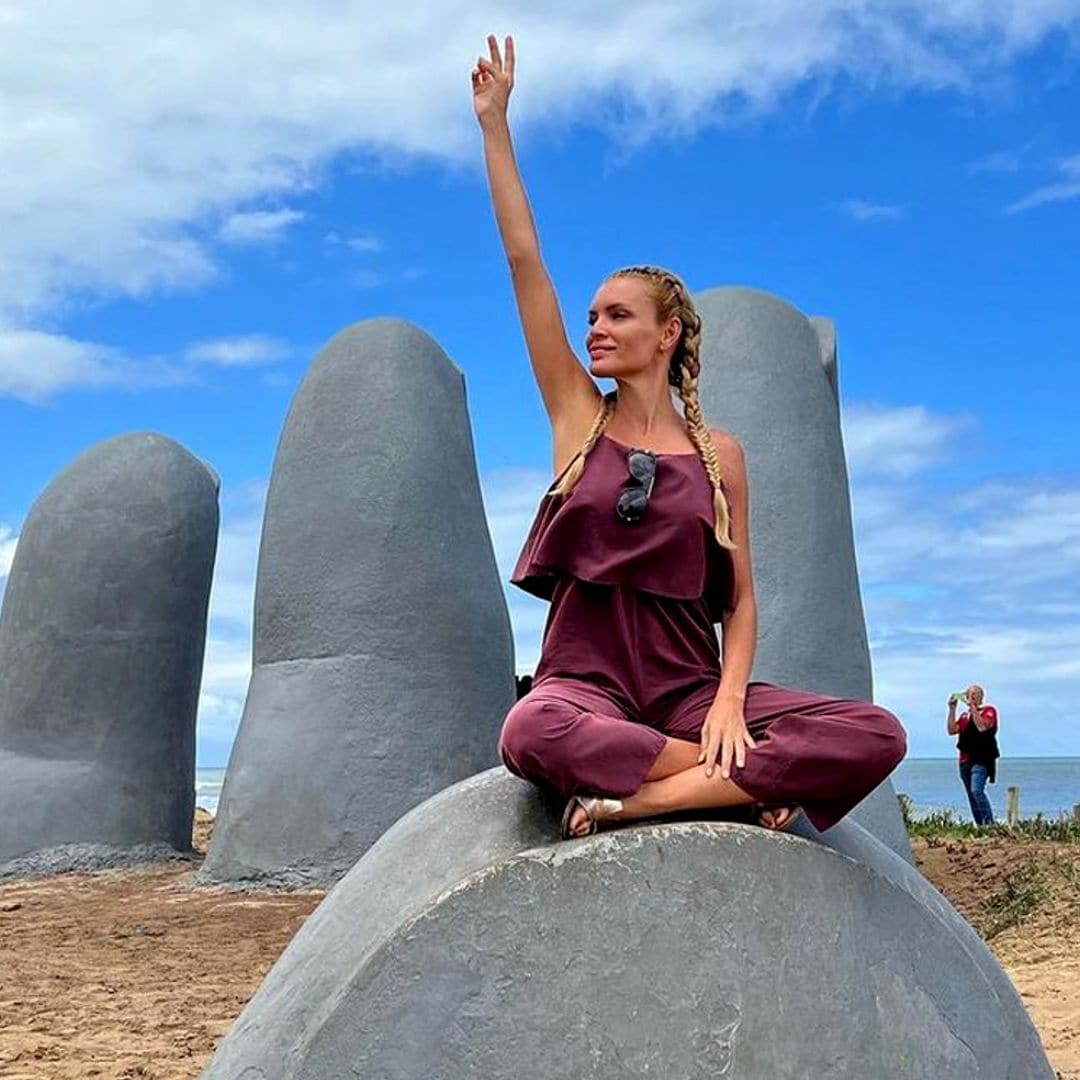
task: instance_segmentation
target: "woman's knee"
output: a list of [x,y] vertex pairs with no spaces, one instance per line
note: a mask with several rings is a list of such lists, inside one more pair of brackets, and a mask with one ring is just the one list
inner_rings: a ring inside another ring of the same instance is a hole
[[546,734],[550,731],[552,722],[562,717],[565,710],[559,704],[548,699],[532,698],[528,693],[512,707],[504,720],[499,739],[498,750],[501,758],[508,769],[519,776],[530,777],[542,770],[542,748]]
[[888,710],[875,704],[872,708],[875,727],[881,736],[880,751],[881,763],[885,776],[889,775],[903,759],[907,750],[907,738],[905,729],[897,717]]

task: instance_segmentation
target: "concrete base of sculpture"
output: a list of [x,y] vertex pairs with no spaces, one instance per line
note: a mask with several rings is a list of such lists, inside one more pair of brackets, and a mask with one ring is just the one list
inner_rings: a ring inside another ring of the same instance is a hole
[[183,842],[147,842],[147,826],[133,827],[148,803],[147,778],[133,777],[123,786],[104,763],[89,761],[60,761],[30,757],[0,750],[0,813],[6,814],[13,849],[20,833],[25,853],[0,861],[0,880],[105,868],[190,855],[190,826]]
[[845,822],[830,832],[854,857],[793,836],[732,824],[696,821],[625,827],[577,842],[553,842],[557,807],[546,806],[530,786],[495,768],[430,798],[394,825],[338,885],[297,935],[230,1032],[203,1075],[211,1080],[283,1080],[353,1076],[389,1080],[623,1077],[857,1078],[1051,1080],[1053,1075],[1018,996],[985,945],[917,871],[858,826]]

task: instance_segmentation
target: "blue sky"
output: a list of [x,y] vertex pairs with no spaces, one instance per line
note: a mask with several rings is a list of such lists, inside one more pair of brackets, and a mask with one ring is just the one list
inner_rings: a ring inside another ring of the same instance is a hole
[[[240,712],[250,663],[250,619],[259,523],[276,441],[291,397],[318,347],[345,324],[387,313],[415,320],[464,369],[485,504],[504,583],[549,472],[549,430],[528,366],[487,193],[468,73],[487,32],[516,34],[519,64],[511,111],[519,158],[573,343],[581,345],[591,293],[609,269],[640,260],[672,266],[694,290],[728,284],[755,285],[836,322],[858,555],[879,699],[905,719],[914,756],[948,755],[941,701],[952,688],[977,679],[1001,709],[1006,754],[1080,754],[1080,731],[1068,706],[1080,686],[1080,448],[1075,426],[1080,286],[1080,0],[684,4],[665,7],[629,1],[591,5],[423,4],[374,16],[358,4],[190,6],[165,18],[155,5],[129,3],[93,17],[78,5],[13,6],[0,47],[0,268],[7,286],[0,299],[0,588],[23,521],[38,492],[82,449],[117,432],[151,428],[177,438],[221,473],[223,518],[199,727],[199,763],[223,765]],[[506,586],[520,671],[534,666],[545,605]]]

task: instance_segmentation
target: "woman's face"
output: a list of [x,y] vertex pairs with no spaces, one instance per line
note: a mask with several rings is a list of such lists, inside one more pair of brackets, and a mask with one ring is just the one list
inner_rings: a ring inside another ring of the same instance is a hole
[[589,328],[585,341],[590,358],[590,372],[600,378],[628,375],[645,370],[656,363],[665,348],[670,350],[678,340],[679,324],[678,319],[672,319],[666,329],[658,323],[656,305],[644,281],[631,277],[617,277],[604,282],[595,295],[588,314]]

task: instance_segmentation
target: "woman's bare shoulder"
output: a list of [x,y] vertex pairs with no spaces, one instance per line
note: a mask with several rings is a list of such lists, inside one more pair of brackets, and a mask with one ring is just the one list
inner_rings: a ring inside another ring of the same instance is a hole
[[719,455],[723,458],[741,460],[744,456],[742,445],[736,436],[722,428],[709,428],[710,436]]
[[745,456],[742,445],[736,436],[722,428],[710,428],[710,435],[717,453],[718,461],[725,481],[729,486],[743,486],[746,482],[746,471]]

